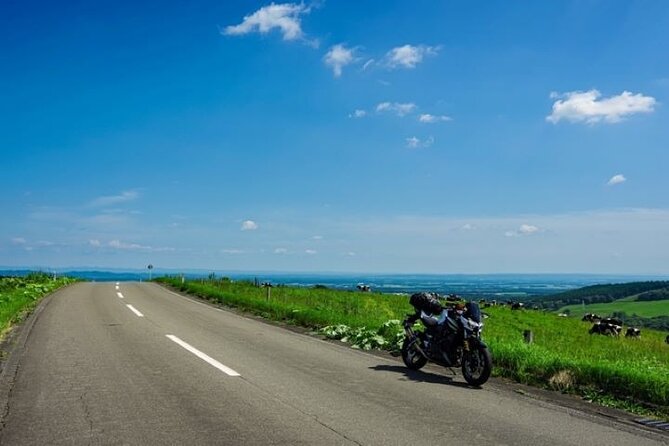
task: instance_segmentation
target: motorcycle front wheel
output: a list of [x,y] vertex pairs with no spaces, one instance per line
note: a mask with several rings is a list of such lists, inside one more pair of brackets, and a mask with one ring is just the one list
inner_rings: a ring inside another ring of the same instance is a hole
[[481,347],[464,353],[462,360],[462,374],[467,383],[473,386],[479,386],[483,384],[489,379],[492,369],[492,359],[490,351],[485,347]]
[[414,370],[418,370],[424,366],[427,362],[427,358],[422,355],[415,346],[416,343],[420,342],[420,340],[416,340],[416,342],[412,342],[406,337],[402,345],[401,354],[404,363],[409,369]]

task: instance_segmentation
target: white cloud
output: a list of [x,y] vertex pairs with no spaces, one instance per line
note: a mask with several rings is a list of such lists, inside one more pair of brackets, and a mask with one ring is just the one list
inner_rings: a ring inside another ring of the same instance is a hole
[[376,111],[380,113],[381,112],[393,112],[398,116],[402,117],[413,112],[417,107],[414,103],[401,103],[381,102],[376,107]]
[[467,231],[476,229],[477,228],[473,225],[469,223],[466,223],[459,228]]
[[129,243],[123,242],[119,240],[112,240],[105,245],[110,248],[121,250],[137,251],[158,252],[163,252],[174,251],[174,248],[166,247],[155,247],[133,243]]
[[317,251],[312,249],[306,249],[304,252],[309,255],[313,255],[317,254]]
[[406,147],[414,149],[419,148],[426,148],[432,146],[434,142],[434,137],[431,136],[424,140],[422,140],[414,136],[412,137],[406,138]]
[[258,229],[258,224],[255,222],[251,220],[247,220],[242,223],[240,230],[245,231],[250,231]]
[[11,238],[11,243],[15,245],[23,245],[27,243],[26,239],[22,237],[13,237],[15,238]]
[[413,46],[408,44],[403,46],[393,48],[385,55],[386,65],[391,68],[415,68],[416,65],[422,62],[425,56],[432,55],[436,55],[439,49],[438,47],[428,46],[423,45]]
[[310,12],[310,8],[303,4],[286,3],[284,4],[275,4],[273,3],[268,6],[264,6],[250,15],[244,17],[242,23],[225,27],[222,33],[226,35],[242,35],[257,31],[262,34],[266,34],[273,29],[279,29],[283,35],[283,39],[289,41],[303,38],[304,34],[301,28],[301,21],[300,16]]
[[367,114],[368,113],[364,110],[360,109],[356,109],[354,112],[348,115],[349,118],[362,118],[366,116]]
[[101,242],[99,240],[95,239],[92,239],[88,242],[90,246],[95,247],[99,247],[101,246]]
[[421,114],[418,119],[421,123],[428,123],[447,122],[452,120],[453,119],[449,117],[444,115],[436,116],[438,115],[425,114]]
[[520,234],[530,234],[535,233],[539,231],[539,229],[537,226],[525,224],[522,224],[519,229]]
[[521,236],[534,234],[540,232],[541,230],[540,228],[534,225],[526,224],[521,224],[518,230],[512,231],[506,231],[504,235],[507,237],[517,237]]
[[130,243],[125,243],[118,240],[113,240],[108,243],[109,247],[117,249],[139,249],[148,248],[148,246],[143,246],[138,244]]
[[276,248],[274,251],[275,254],[287,254],[288,252],[289,251],[285,248]]
[[139,197],[139,192],[132,190],[128,191],[125,191],[118,195],[108,196],[102,196],[95,199],[90,203],[91,206],[96,207],[104,207],[116,205],[135,200]]
[[656,101],[653,97],[636,94],[626,91],[617,96],[601,99],[601,94],[596,88],[585,92],[575,91],[563,94],[551,93],[550,97],[556,100],[552,107],[552,113],[545,119],[554,124],[563,119],[572,122],[584,122],[590,124],[601,122],[612,123],[620,122],[626,116],[638,113],[653,113]]
[[239,249],[223,249],[222,248],[221,253],[225,254],[229,254],[233,255],[242,254],[244,253],[244,251]]
[[617,174],[610,178],[608,182],[607,183],[608,186],[611,186],[623,183],[627,180],[622,174]]
[[407,147],[410,148],[418,148],[421,140],[414,136],[415,137],[412,137],[406,138]]
[[356,256],[358,254],[354,253],[356,252],[350,251],[346,253],[347,256],[352,257]]
[[329,51],[323,56],[324,63],[332,68],[335,77],[341,77],[343,67],[352,63],[356,60],[354,55],[355,49],[346,48],[343,44],[338,44],[331,47]]
[[362,68],[362,71],[364,71],[371,65],[376,61],[374,59],[370,59],[366,61]]
[[322,240],[324,237],[321,235],[315,235],[311,237],[313,238],[311,239],[316,240]]

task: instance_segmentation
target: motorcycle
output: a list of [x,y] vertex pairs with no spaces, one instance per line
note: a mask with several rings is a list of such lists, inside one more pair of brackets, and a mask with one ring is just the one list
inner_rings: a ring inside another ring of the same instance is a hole
[[[452,303],[442,306],[437,296],[431,293],[417,293],[411,296],[410,301],[415,310],[415,314],[409,314],[403,323],[405,334],[401,354],[404,363],[410,370],[418,370],[430,361],[451,369],[461,367],[463,377],[471,386],[480,386],[489,379],[492,369],[492,359],[490,351],[481,338],[482,325],[480,308],[475,302],[461,303]],[[426,328],[422,331],[414,331],[413,326],[419,319]]]

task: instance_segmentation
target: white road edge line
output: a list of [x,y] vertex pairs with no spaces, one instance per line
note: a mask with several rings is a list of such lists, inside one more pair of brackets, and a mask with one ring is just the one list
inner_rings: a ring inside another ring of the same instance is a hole
[[118,292],[116,293],[119,298],[123,299],[124,297],[122,293],[120,292]]
[[130,304],[126,304],[127,307],[139,317],[143,317],[145,316],[131,305]]
[[230,376],[241,376],[239,373],[231,369],[214,359],[183,341],[176,336],[167,334],[166,337],[192,353],[201,359],[223,372]]

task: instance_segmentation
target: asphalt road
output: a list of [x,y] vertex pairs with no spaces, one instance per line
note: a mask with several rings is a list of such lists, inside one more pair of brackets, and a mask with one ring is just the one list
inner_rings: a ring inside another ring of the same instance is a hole
[[5,404],[0,433],[0,444],[12,445],[104,444],[343,445],[475,444],[480,445],[667,445],[669,437],[599,416],[528,397],[491,383],[478,390],[467,387],[460,376],[452,379],[431,369],[426,372],[408,372],[398,360],[368,354],[234,314],[178,295],[153,284],[125,283],[80,283],[53,294],[24,330],[0,378],[0,404]]

